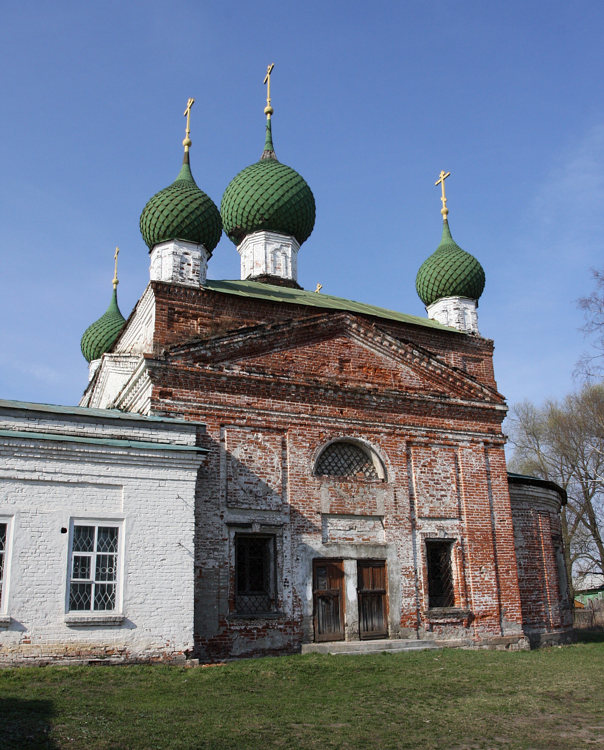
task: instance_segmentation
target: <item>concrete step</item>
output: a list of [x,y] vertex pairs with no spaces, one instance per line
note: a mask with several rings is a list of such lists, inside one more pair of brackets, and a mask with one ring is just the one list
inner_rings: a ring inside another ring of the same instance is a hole
[[362,654],[386,652],[392,652],[415,651],[442,648],[433,641],[427,640],[393,639],[381,639],[377,640],[351,641],[340,641],[303,644],[301,650],[302,654],[313,653],[336,654]]

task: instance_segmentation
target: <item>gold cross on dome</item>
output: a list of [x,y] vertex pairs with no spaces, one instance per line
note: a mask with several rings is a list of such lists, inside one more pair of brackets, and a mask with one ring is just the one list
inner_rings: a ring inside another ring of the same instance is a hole
[[183,141],[183,145],[186,153],[188,151],[191,144],[190,133],[190,115],[191,109],[195,101],[193,98],[188,98],[187,105],[185,110],[183,114],[186,116],[186,133],[185,138]]
[[119,251],[119,247],[116,246],[116,247],[114,255],[115,264],[114,269],[113,288],[116,289],[119,282],[118,280],[117,273],[117,268]]
[[445,181],[451,174],[450,172],[446,172],[442,169],[439,175],[439,179],[435,182],[435,186],[440,184],[442,191],[441,198],[442,206],[441,213],[444,219],[447,219],[448,209],[446,204],[447,200],[445,193]]
[[270,80],[272,71],[274,67],[274,62],[267,66],[267,71],[263,83],[267,85],[267,103],[264,112],[269,119],[273,113],[273,109],[271,105],[270,86]]

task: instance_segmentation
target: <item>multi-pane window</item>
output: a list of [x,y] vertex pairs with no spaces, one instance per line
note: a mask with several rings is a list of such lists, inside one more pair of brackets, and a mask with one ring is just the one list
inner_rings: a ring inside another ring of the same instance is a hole
[[329,444],[319,457],[316,466],[315,473],[319,475],[342,476],[355,476],[360,473],[370,479],[378,479],[379,476],[372,458],[365,450],[355,443],[343,441],[339,441]]
[[426,547],[428,582],[429,608],[450,607],[455,606],[452,557],[453,541],[426,540]]
[[251,535],[244,535],[238,534],[235,538],[236,613],[245,615],[272,612],[275,608],[275,572],[274,568],[275,550],[275,536]]
[[92,525],[76,524],[73,529],[69,605],[71,611],[99,611],[114,610],[116,606],[118,550],[118,536],[119,530],[117,526]]
[[2,604],[3,598],[4,581],[5,561],[7,542],[7,531],[8,523],[0,523],[0,605]]

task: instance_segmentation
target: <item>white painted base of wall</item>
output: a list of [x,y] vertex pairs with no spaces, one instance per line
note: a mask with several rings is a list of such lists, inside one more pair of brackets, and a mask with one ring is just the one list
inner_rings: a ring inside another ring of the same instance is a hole
[[237,248],[241,258],[241,279],[244,280],[266,275],[297,281],[297,256],[300,246],[292,236],[266,231],[259,231],[247,236]]
[[205,284],[207,275],[207,263],[210,255],[204,246],[181,240],[172,240],[154,245],[151,252],[150,271],[150,280],[159,281],[189,286],[199,286]]
[[445,325],[456,328],[467,333],[479,335],[477,316],[477,301],[469,298],[461,297],[447,297],[440,299],[426,307],[428,317]]

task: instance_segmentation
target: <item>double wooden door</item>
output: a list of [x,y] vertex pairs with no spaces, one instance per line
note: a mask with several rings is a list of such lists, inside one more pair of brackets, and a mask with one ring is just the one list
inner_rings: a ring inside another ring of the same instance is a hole
[[[320,559],[313,562],[314,629],[316,641],[344,640],[344,573],[342,560],[326,560]],[[360,560],[357,564],[357,588],[359,623],[359,638],[364,639],[387,637],[386,565],[384,560]]]

